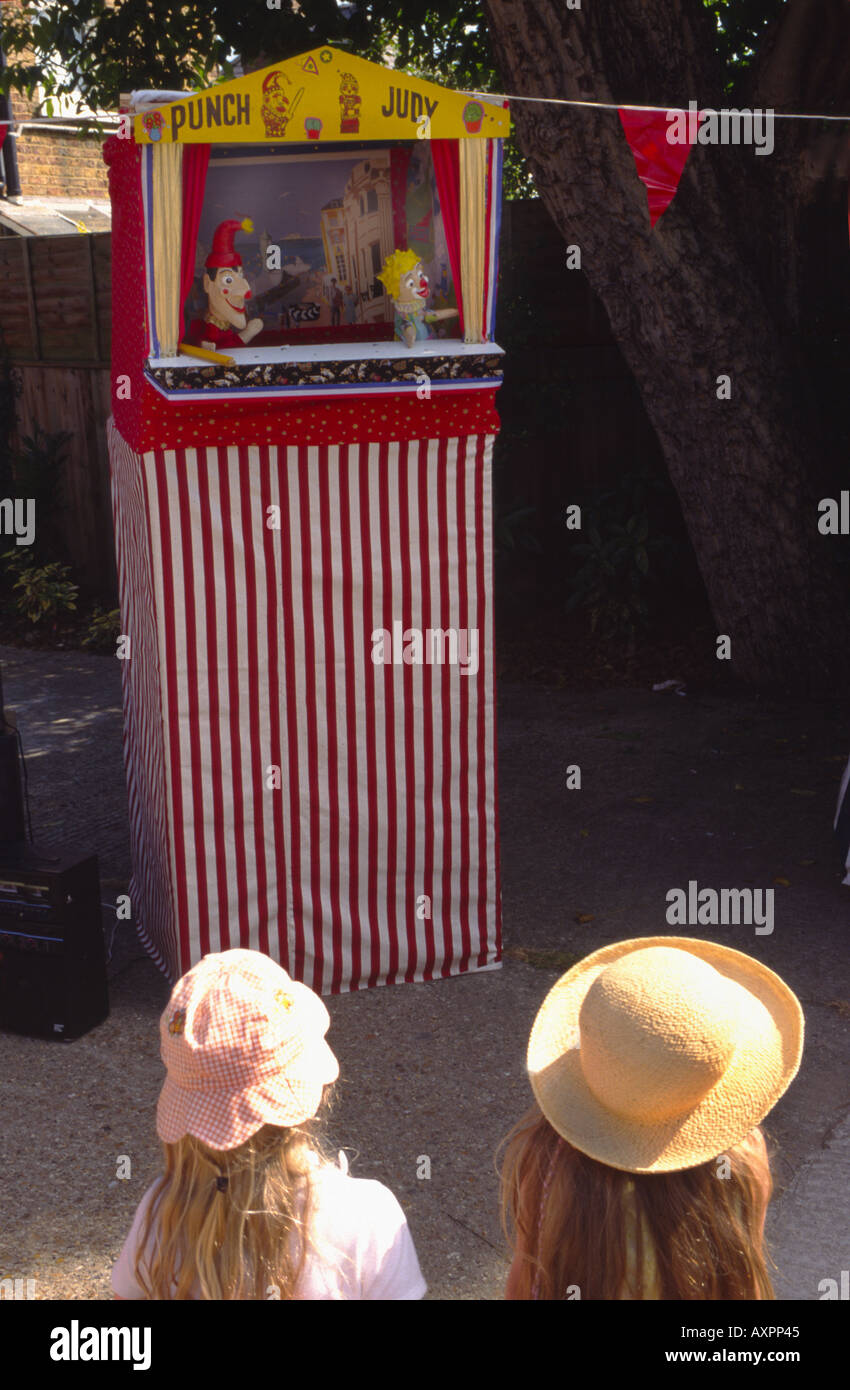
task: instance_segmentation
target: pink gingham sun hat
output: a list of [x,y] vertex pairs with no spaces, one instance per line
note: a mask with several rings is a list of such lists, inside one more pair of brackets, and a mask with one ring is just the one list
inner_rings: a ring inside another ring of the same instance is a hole
[[266,1124],[292,1128],[313,1116],[320,1107],[324,1086],[338,1078],[338,1061],[324,1039],[331,1021],[322,1000],[304,985],[293,981],[282,967],[261,952],[236,949],[206,956],[177,982],[160,1022],[161,1055],[168,1072],[156,1107],[159,1138],[170,1144],[190,1134],[219,1152],[237,1148]]

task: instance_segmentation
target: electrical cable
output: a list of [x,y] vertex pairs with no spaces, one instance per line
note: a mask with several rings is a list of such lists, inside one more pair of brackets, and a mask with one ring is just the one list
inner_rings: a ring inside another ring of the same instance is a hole
[[17,739],[20,756],[20,763],[22,775],[24,800],[29,838],[30,844],[34,843],[28,785],[28,776],[26,766],[26,762],[22,739],[19,729],[16,726],[14,730]]

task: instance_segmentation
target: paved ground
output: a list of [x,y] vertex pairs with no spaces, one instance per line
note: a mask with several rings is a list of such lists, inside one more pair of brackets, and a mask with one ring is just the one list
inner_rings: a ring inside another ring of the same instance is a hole
[[[500,688],[500,801],[506,958],[503,970],[432,984],[381,989],[329,1000],[332,1042],[343,1068],[330,1131],[349,1152],[355,1174],[380,1177],[397,1192],[407,1211],[432,1298],[499,1299],[507,1272],[497,1210],[494,1151],[530,1100],[523,1062],[528,1031],[542,996],[566,965],[603,943],[634,935],[666,934],[666,891],[695,879],[704,887],[775,887],[775,929],[767,936],[741,926],[699,930],[763,959],[797,990],[807,1015],[807,1045],[801,1074],[769,1120],[777,1194],[769,1219],[780,1298],[814,1300],[850,1266],[850,1091],[847,1066],[850,1049],[850,888],[844,887],[829,837],[836,790],[850,741],[850,706],[791,705],[703,693],[681,697],[633,689],[582,694],[517,684]],[[140,1195],[157,1172],[159,1157],[153,1115],[161,1078],[156,1024],[169,988],[123,923],[112,939],[110,1019],[67,1048],[0,1033],[0,1106],[4,1115],[0,1196],[0,1276],[35,1278],[38,1298],[107,1297],[110,1270]],[[38,839],[73,837],[99,853],[104,899],[112,901],[128,881],[129,853],[121,746],[120,665],[113,658],[0,648],[7,707],[16,710],[28,758],[33,824]],[[566,765],[581,766],[581,790],[566,790]],[[129,1181],[115,1177],[122,1154],[132,1161]],[[431,1159],[431,1180],[416,1177],[421,1156]]]

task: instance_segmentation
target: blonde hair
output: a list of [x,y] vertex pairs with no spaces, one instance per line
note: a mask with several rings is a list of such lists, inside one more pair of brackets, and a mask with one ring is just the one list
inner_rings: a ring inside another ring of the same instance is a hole
[[536,1106],[508,1135],[501,1175],[502,1226],[516,1256],[510,1280],[514,1299],[562,1300],[577,1295],[583,1300],[655,1299],[674,1300],[765,1300],[775,1298],[767,1267],[762,1228],[773,1185],[762,1135],[758,1128],[728,1153],[696,1167],[668,1173],[640,1174],[617,1170],[588,1157],[561,1139]]
[[376,276],[385,286],[393,300],[399,296],[401,276],[411,270],[418,264],[421,258],[413,251],[409,250],[396,250],[386,258],[382,271]]
[[218,1152],[190,1135],[173,1144],[164,1144],[165,1171],[152,1192],[135,1260],[136,1278],[146,1297],[153,1300],[191,1300],[198,1286],[203,1300],[235,1300],[255,1298],[292,1299],[310,1247],[311,1192],[309,1174],[328,1158],[312,1120],[292,1129],[265,1125],[239,1148]]

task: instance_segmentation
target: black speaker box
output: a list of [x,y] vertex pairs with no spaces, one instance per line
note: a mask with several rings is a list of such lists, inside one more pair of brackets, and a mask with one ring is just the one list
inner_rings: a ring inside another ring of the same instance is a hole
[[109,1011],[97,856],[83,856],[70,847],[37,846],[9,842],[0,844],[0,1030],[70,1042],[105,1020]]

